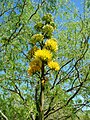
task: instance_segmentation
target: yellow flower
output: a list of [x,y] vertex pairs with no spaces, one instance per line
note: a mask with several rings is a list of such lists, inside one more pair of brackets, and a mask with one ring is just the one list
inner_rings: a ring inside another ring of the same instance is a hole
[[44,61],[48,61],[51,60],[52,56],[52,55],[49,50],[43,49],[41,50],[37,50],[35,53],[35,58],[38,58]]
[[33,67],[29,67],[28,72],[29,75],[33,75],[35,73],[40,71],[40,67],[36,66],[31,66]]
[[55,23],[54,22],[50,22],[50,24],[55,30],[56,28]]
[[30,58],[31,59],[35,53],[39,48],[36,46],[35,46],[30,50],[28,52],[28,58]]
[[53,61],[49,61],[48,64],[49,67],[54,70],[57,71],[61,68],[60,67],[58,63]]
[[41,69],[42,63],[40,59],[34,59],[30,64],[28,71],[29,76],[30,75],[34,75],[33,74],[40,71]]
[[34,59],[34,60],[30,62],[30,66],[32,67],[33,66],[38,66],[40,69],[42,67],[42,63],[40,59]]
[[37,22],[35,26],[34,27],[37,31],[41,31],[43,26],[43,23],[41,22]]
[[53,21],[52,15],[49,13],[47,13],[47,14],[43,16],[42,20],[46,22],[47,23],[51,23],[49,22]]
[[31,67],[29,67],[28,70],[28,74],[31,75],[33,74]]
[[53,37],[52,39],[48,39],[45,44],[45,48],[51,50],[51,51],[55,51],[55,53],[58,49],[58,45],[57,42]]
[[52,36],[52,31],[53,33],[54,29],[51,25],[46,24],[48,25],[45,25],[43,26],[42,31],[44,35],[44,36],[48,38]]
[[42,78],[42,81],[41,81],[43,85],[48,81],[48,78],[46,76],[43,80]]
[[35,42],[43,41],[44,37],[42,34],[36,34],[34,35],[33,35],[31,39],[32,43],[37,43]]

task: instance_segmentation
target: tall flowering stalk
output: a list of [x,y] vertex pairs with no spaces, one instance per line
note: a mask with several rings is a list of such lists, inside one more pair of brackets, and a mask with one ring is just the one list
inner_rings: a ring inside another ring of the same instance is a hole
[[[30,58],[31,62],[30,61],[30,65],[28,69],[28,74],[31,76],[36,75],[34,74],[38,75],[40,80],[39,83],[41,87],[39,91],[40,92],[39,97],[39,99],[36,98],[38,98],[38,94],[36,94],[35,98],[36,102],[37,112],[38,112],[36,116],[36,120],[44,120],[44,95],[45,85],[46,81],[49,81],[49,79],[47,79],[47,73],[53,70],[54,71],[58,71],[60,68],[59,64],[55,60],[54,54],[57,52],[58,48],[58,44],[56,39],[52,37],[53,32],[55,28],[55,23],[54,25],[53,19],[51,14],[47,14],[45,15],[44,15],[41,22],[36,23],[36,25],[34,26],[37,32],[37,34],[34,34],[31,39],[32,44],[34,45],[33,48],[30,49],[28,53],[28,58]],[[37,93],[38,90],[35,92]]]

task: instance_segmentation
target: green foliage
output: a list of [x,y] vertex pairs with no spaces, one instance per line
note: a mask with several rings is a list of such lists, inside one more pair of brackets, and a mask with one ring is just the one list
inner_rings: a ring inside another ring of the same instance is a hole
[[[60,72],[54,71],[50,72],[50,74],[47,74],[47,78],[50,81],[45,83],[45,89],[44,93],[45,97],[44,106],[44,116],[46,120],[75,120],[89,120],[90,111],[86,109],[90,109],[90,72],[89,74],[90,68],[90,31],[89,4],[89,0],[87,0],[85,4],[85,9],[83,14],[83,12],[79,14],[79,12],[73,3],[68,0],[53,0],[55,1],[49,0],[43,1],[43,3],[38,2],[34,2],[33,0],[1,0],[0,3],[0,109],[5,116],[10,120],[14,119],[15,120],[33,120],[31,115],[35,118],[38,113],[37,113],[35,97],[36,93],[36,89],[38,89],[38,95],[37,99],[39,100],[40,90],[39,78],[35,75],[30,77],[27,72],[29,64],[31,60],[32,56],[28,58],[28,51],[35,45],[31,41],[33,35],[42,31],[43,28],[43,33],[49,29],[44,29],[43,26],[49,23],[51,27],[49,30],[51,31],[47,37],[47,32],[45,38],[51,37],[52,33],[53,33],[53,37],[57,38],[59,47],[58,52],[54,54],[54,58],[56,58],[60,65]],[[50,15],[43,18],[43,24],[41,21],[41,17],[47,13]],[[0,113],[0,119],[3,120],[3,117]],[[52,14],[54,18],[54,21],[52,21]],[[53,32],[52,27],[56,30]],[[47,66],[44,68],[47,70]],[[82,109],[85,112],[81,112]],[[50,17],[47,19],[45,18]]]

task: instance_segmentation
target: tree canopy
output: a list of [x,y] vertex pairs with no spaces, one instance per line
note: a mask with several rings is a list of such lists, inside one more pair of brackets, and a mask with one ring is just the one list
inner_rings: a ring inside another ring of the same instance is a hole
[[89,120],[90,118],[90,56],[90,4],[89,0],[80,0],[78,4],[81,4],[77,7],[71,0],[1,0],[0,3],[0,119],[3,120],[45,120],[43,119],[50,120]]

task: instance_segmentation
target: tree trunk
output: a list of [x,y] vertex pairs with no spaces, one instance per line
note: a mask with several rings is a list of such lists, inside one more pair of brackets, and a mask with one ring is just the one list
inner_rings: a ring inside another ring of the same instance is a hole
[[36,109],[39,111],[38,112],[36,116],[36,119],[34,120],[44,120],[44,85],[45,84],[41,83],[41,88],[40,97],[40,101],[37,102],[40,102],[40,106],[37,106],[40,108]]
[[37,112],[36,119],[34,120],[44,120],[44,81],[43,83],[44,79],[44,62],[42,65],[42,70],[41,83],[41,87],[40,92],[39,101],[37,100],[39,102],[36,102],[40,104],[39,105],[38,107],[40,108],[37,108],[38,114]]
[[40,120],[44,120],[44,85],[45,84],[41,83],[41,88],[40,101]]

